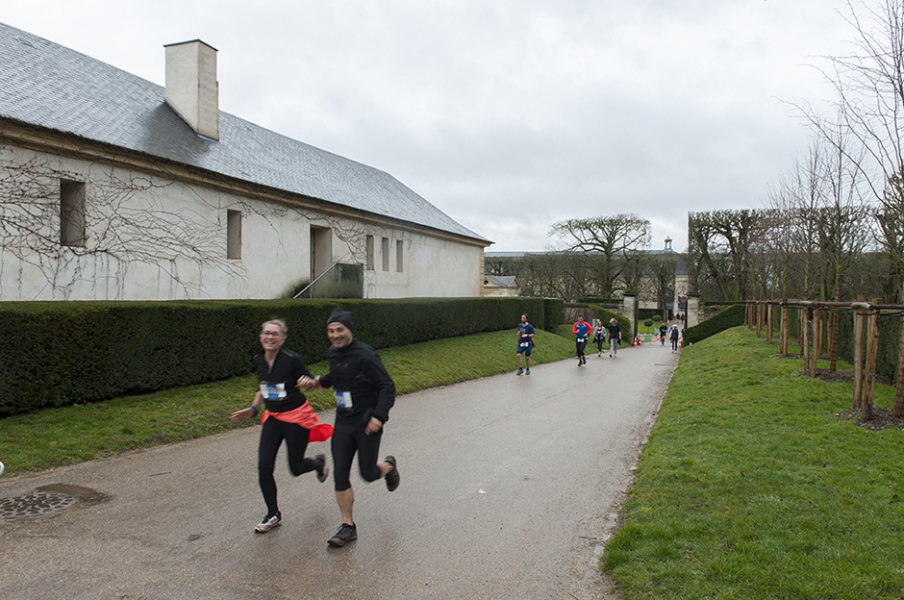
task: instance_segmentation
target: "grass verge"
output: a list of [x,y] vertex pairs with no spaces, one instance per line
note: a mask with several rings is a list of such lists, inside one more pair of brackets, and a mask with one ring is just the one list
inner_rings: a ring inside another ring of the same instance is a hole
[[[42,470],[110,456],[133,450],[192,439],[257,424],[257,418],[232,423],[228,418],[231,413],[250,404],[256,387],[255,376],[246,376],[224,381],[168,390],[146,395],[122,397],[103,402],[42,410],[0,420],[0,460],[5,464],[7,473]],[[399,395],[429,388],[502,373],[516,369],[515,356],[517,329],[435,341],[381,350],[381,358],[395,381]],[[573,355],[573,342],[543,331],[538,331],[532,362],[538,364],[560,360]],[[331,393],[325,390],[306,395],[315,411],[333,408],[334,402]],[[327,373],[328,363],[322,362],[308,366],[314,375]]]
[[[895,427],[876,431],[840,417],[852,404],[853,384],[798,377],[803,361],[776,358],[777,348],[742,327],[731,329],[684,350],[637,470],[637,479],[622,514],[624,524],[607,544],[601,565],[617,581],[626,600],[645,598],[694,599],[832,599],[901,598],[904,587],[904,490],[901,479],[904,444],[904,432]],[[891,408],[894,395],[893,388],[877,385],[875,406]]]

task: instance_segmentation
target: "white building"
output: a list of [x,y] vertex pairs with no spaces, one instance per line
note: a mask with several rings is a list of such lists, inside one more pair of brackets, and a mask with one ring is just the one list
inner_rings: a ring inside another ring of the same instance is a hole
[[483,284],[483,254],[490,241],[465,228],[386,173],[272,132],[219,110],[215,49],[199,40],[166,46],[166,88],[31,34],[0,24],[0,300],[94,300],[265,299],[290,296],[339,263],[362,264],[364,297],[480,297]]

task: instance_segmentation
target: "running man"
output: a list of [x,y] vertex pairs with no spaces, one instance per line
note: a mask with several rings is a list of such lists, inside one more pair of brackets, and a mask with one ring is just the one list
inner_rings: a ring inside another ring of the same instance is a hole
[[350,475],[353,459],[357,453],[360,474],[365,481],[372,482],[384,477],[390,493],[398,487],[400,480],[396,459],[388,455],[383,462],[378,460],[383,429],[395,400],[396,387],[374,348],[354,338],[353,313],[337,307],[332,312],[327,322],[327,333],[331,346],[329,351],[330,373],[317,378],[301,377],[298,384],[307,389],[334,388],[337,408],[331,447],[333,457],[335,493],[343,522],[338,531],[327,543],[332,547],[341,547],[357,539],[357,529],[353,515],[354,495],[350,481]]
[[521,322],[518,326],[519,332],[519,340],[516,355],[517,355],[518,367],[517,375],[522,375],[524,372],[522,368],[522,352],[525,356],[526,364],[526,374],[530,376],[530,358],[533,345],[533,339],[535,336],[535,331],[532,325],[528,323],[528,316],[525,314],[521,314]]

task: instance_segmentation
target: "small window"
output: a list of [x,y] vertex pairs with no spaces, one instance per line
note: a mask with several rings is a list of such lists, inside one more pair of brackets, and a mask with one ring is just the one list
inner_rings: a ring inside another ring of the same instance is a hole
[[383,271],[390,271],[390,242],[389,238],[384,237],[382,240],[382,267]]
[[235,210],[227,210],[227,259],[242,259],[242,215],[241,211]]
[[397,272],[403,272],[403,240],[396,240],[396,262]]
[[374,235],[366,235],[366,268],[369,272],[374,270]]
[[60,187],[61,230],[60,231],[61,245],[71,247],[85,247],[86,243],[86,183],[80,182],[61,180]]

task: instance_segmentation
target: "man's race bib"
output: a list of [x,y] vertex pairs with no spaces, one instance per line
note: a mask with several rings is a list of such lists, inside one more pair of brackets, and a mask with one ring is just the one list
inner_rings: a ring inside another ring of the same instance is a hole
[[527,342],[523,342],[519,345],[522,347],[528,347],[530,346],[530,342],[529,341]]
[[260,385],[260,391],[265,399],[276,400],[285,398],[287,395],[284,383],[273,384],[262,382]]
[[351,409],[353,407],[352,396],[350,391],[341,392],[337,391],[335,393],[336,404],[337,408],[347,409]]
[[582,337],[580,337],[576,339],[578,343],[583,343],[585,340],[586,339]]

